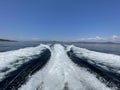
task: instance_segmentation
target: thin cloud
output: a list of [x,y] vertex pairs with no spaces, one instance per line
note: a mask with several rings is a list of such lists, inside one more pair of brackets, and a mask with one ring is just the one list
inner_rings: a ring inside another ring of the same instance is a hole
[[82,38],[75,40],[78,41],[82,41],[95,42],[119,42],[120,40],[120,36],[116,35],[114,35],[110,37],[102,37],[98,36],[94,37]]
[[116,35],[113,35],[112,38],[112,40],[115,40],[120,39],[120,37]]
[[105,38],[98,36],[95,37],[83,38],[78,39],[78,41],[98,41],[107,40]]

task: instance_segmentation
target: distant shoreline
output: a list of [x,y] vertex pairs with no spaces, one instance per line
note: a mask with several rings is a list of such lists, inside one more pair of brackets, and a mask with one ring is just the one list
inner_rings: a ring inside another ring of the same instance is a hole
[[17,42],[14,40],[4,39],[0,39],[0,42]]

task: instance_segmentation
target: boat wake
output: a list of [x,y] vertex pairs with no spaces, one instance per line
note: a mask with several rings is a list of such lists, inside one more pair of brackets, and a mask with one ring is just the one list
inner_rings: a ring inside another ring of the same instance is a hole
[[119,90],[120,88],[120,56],[111,54],[107,54],[88,50],[71,45],[67,46],[66,47],[59,44],[56,44],[51,46],[45,45],[40,45],[36,47],[26,48],[18,50],[0,53],[1,60],[0,67],[0,90]]

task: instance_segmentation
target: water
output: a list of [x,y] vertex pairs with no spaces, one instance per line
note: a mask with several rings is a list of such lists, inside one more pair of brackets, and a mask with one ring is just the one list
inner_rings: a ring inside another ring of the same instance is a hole
[[109,44],[101,44],[97,43],[99,44],[84,43],[65,43],[61,42],[63,43],[59,42],[45,42],[41,41],[40,43],[40,41],[36,42],[38,41],[34,42],[29,41],[25,42],[26,41],[22,42],[0,42],[0,52],[11,51],[9,50],[14,50],[27,47],[34,47],[40,44],[49,44],[60,43],[66,45],[70,44],[71,45],[72,44],[78,47],[85,48],[89,49],[90,50],[101,52],[115,54],[120,55],[120,44],[111,44],[113,43]]
[[115,54],[120,55],[120,44],[111,44],[113,43],[109,44],[103,44],[105,43],[101,44],[97,43],[99,44],[86,44],[78,43],[74,43],[74,45],[75,45],[82,48],[86,48],[90,50],[101,52]]
[[[120,59],[120,49],[119,44],[101,44],[81,43],[49,42],[1,42],[0,45],[0,81],[0,90],[14,90],[12,89],[21,90],[120,90]],[[43,63],[44,59],[48,55],[47,61],[49,61],[43,66],[42,70],[39,66],[41,67],[41,63]],[[45,52],[43,54],[44,49],[51,53],[49,53],[49,54]],[[43,56],[40,60],[41,55],[45,55]],[[61,43],[59,44],[54,44],[56,43]],[[29,48],[25,48],[26,47],[31,47]],[[98,52],[93,52],[93,51],[97,51]],[[24,48],[24,49],[20,49],[20,48]],[[11,51],[9,52],[6,51]],[[103,53],[100,52],[105,52]],[[112,53],[110,54],[107,53]],[[116,55],[113,54],[118,54]]]
[[0,52],[11,51],[12,50],[16,50],[21,48],[30,47],[34,47],[40,44],[47,44],[45,43],[49,44],[49,42],[36,42],[38,41],[34,42],[29,41],[25,42],[26,41],[22,42],[0,42]]

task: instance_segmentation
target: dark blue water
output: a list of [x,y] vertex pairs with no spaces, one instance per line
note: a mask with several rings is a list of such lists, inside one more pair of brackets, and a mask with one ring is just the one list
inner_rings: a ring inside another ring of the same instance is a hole
[[38,42],[36,41],[37,42],[26,41],[22,42],[24,41],[20,42],[0,42],[0,52],[11,51],[12,50],[16,50],[21,48],[30,47],[34,47],[41,44],[49,44],[51,42]]
[[113,44],[115,43],[111,44],[113,43],[108,44],[100,43],[102,44],[98,43],[94,44],[95,43],[91,44],[93,43],[67,43],[61,42],[63,43],[59,42],[46,42],[40,41],[42,42],[38,41],[34,42],[26,41],[28,42],[0,42],[0,52],[3,52],[12,50],[16,50],[21,48],[30,47],[34,47],[40,44],[53,44],[57,43],[66,44],[64,45],[68,44],[66,45],[70,44],[68,45],[72,44],[79,47],[83,48],[87,48],[87,49],[100,52],[109,53],[120,55],[120,44]]
[[101,44],[100,43],[96,44],[88,44],[90,43],[86,44],[78,43],[74,43],[74,45],[75,45],[82,48],[87,48],[87,49],[99,52],[109,53],[114,54],[120,55],[120,44],[111,44],[113,43],[109,44],[103,44],[105,43]]

